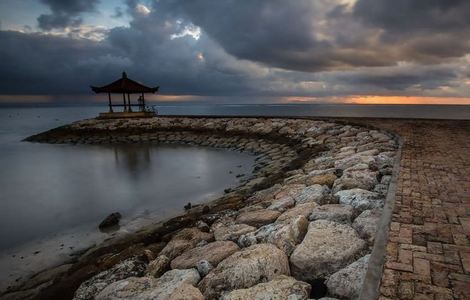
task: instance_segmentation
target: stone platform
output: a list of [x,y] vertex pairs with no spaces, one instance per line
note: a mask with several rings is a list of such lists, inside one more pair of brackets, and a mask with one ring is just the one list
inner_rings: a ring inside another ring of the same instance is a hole
[[123,119],[134,118],[147,118],[156,117],[156,113],[154,112],[146,112],[148,111],[143,112],[137,111],[139,112],[108,112],[100,113],[98,118],[101,119],[118,119],[125,118]]

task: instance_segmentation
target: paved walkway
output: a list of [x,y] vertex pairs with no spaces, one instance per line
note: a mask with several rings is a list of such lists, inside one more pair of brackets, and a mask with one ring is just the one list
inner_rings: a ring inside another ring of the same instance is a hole
[[390,227],[390,233],[386,251],[387,255],[380,289],[381,299],[470,299],[470,122],[443,121],[366,120],[365,123],[397,132],[403,139],[403,144],[400,171],[398,181],[395,206]]

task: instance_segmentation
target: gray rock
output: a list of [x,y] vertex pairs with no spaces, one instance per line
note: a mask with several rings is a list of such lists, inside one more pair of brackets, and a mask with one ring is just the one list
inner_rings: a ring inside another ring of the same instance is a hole
[[361,212],[368,209],[382,208],[384,204],[384,199],[377,193],[361,189],[351,189],[349,190],[343,190],[336,193],[335,192],[335,196],[341,204],[351,205],[353,207],[357,210]]
[[210,227],[213,232],[216,241],[222,241],[227,240],[237,242],[240,236],[242,235],[256,230],[256,227],[251,226],[246,224],[235,224],[234,220],[230,218],[225,218],[225,219],[215,223]]
[[362,238],[368,240],[370,244],[373,244],[377,230],[378,224],[380,220],[381,216],[381,212],[377,210],[364,210],[354,221],[352,226],[359,234]]
[[292,196],[296,202],[296,204],[301,204],[309,202],[314,202],[320,204],[320,205],[328,203],[331,200],[329,196],[330,189],[326,186],[316,184],[311,186],[306,187],[297,193]]
[[119,212],[114,212],[107,216],[99,225],[99,229],[105,229],[119,224],[119,222],[122,216]]
[[304,282],[296,280],[295,278],[283,275],[281,275],[268,282],[259,284],[247,289],[241,289],[235,290],[227,294],[222,297],[223,300],[245,300],[249,299],[256,300],[283,300],[288,299],[297,300],[308,299],[311,288],[310,285]]
[[137,299],[142,300],[163,299],[167,300],[174,299],[203,299],[197,289],[188,289],[187,285],[193,286],[197,284],[200,279],[199,273],[194,269],[188,270],[172,270],[165,273],[160,278],[146,277],[132,277],[112,283],[102,290],[95,298],[97,300],[106,300]]
[[328,293],[339,298],[356,299],[359,297],[365,276],[367,271],[370,255],[366,255],[343,269],[331,275],[326,282],[328,289]]
[[215,241],[203,246],[193,248],[185,252],[171,261],[171,269],[187,269],[192,268],[197,266],[198,261],[203,260],[208,261],[211,265],[216,266],[221,261],[232,254],[240,249],[237,244],[231,241]]
[[294,277],[304,281],[309,281],[318,278],[327,277],[352,262],[365,249],[366,243],[359,237],[354,229],[347,225],[325,220],[318,220],[310,223],[307,233],[301,244],[297,246],[290,258],[291,266],[291,270]]
[[307,219],[301,215],[282,222],[266,225],[258,229],[257,231],[241,236],[239,240],[239,245],[243,247],[251,246],[257,243],[270,243],[275,245],[280,249],[284,251],[287,255],[291,254],[297,244],[301,242],[307,231],[308,223]]
[[112,283],[116,282],[129,277],[138,276],[142,276],[146,268],[146,264],[139,259],[135,258],[130,258],[116,265],[110,269],[102,272],[94,276],[81,284],[77,290],[74,295],[74,300],[78,300],[93,299],[94,296],[101,291],[107,286]]
[[340,223],[344,223],[348,224],[351,223],[351,219],[354,211],[352,206],[348,205],[340,204],[327,204],[325,205],[319,206],[313,209],[309,217],[309,220],[312,221],[323,219],[333,221]]
[[367,190],[372,190],[377,183],[377,172],[369,170],[367,165],[360,164],[348,169],[344,170],[342,176],[335,181],[333,187],[333,194],[341,190],[346,190],[355,188],[359,188]]
[[289,275],[289,264],[288,259],[285,253],[272,244],[258,244],[233,254],[224,260],[205,277],[199,284],[199,288],[208,299],[213,299],[219,297],[222,293],[237,289],[248,288],[262,282],[270,281],[275,277],[279,275]]
[[214,267],[206,260],[201,260],[197,263],[196,267],[201,277],[205,277]]
[[295,205],[295,202],[293,198],[289,196],[287,196],[277,199],[275,199],[267,209],[281,211],[279,212],[283,212],[292,207]]
[[359,152],[353,155],[337,160],[336,160],[334,164],[335,168],[344,170],[355,165],[362,163],[368,164],[374,162],[375,160],[374,154],[375,156],[379,152],[376,148],[371,150],[363,151],[364,152]]
[[200,231],[205,232],[209,232],[210,230],[210,228],[207,223],[206,223],[202,221],[198,221],[196,224],[196,226]]

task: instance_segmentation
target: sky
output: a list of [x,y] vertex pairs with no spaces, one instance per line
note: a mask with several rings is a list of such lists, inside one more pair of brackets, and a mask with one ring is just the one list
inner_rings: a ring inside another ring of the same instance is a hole
[[0,102],[42,102],[103,101],[102,97],[91,94],[90,85],[101,86],[118,79],[125,70],[129,77],[150,86],[160,86],[160,94],[151,98],[160,101],[193,101],[217,103],[332,103],[387,104],[470,104],[470,1],[466,0],[253,0],[115,0],[0,0]]

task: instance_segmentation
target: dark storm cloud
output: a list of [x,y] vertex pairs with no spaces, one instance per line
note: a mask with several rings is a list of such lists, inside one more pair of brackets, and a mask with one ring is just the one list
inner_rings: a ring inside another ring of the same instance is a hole
[[442,59],[460,57],[470,52],[470,43],[468,38],[470,34],[470,0],[396,0],[392,1],[384,0],[358,0],[354,8],[354,16],[369,26],[383,30],[380,41],[385,45],[398,48],[397,59],[433,64],[442,62]]
[[428,66],[426,67],[409,66],[401,68],[375,70],[375,72],[365,71],[348,72],[336,75],[332,80],[342,84],[353,85],[359,86],[363,88],[367,87],[372,90],[376,89],[391,90],[405,90],[417,86],[424,90],[429,90],[436,89],[442,86],[451,86],[453,81],[457,79],[459,75],[457,71],[452,66],[438,67]]
[[[399,0],[390,20],[381,20],[380,15],[391,9],[385,0],[359,0],[355,6],[341,4],[337,1],[310,1],[258,0],[248,1],[170,0],[153,1],[152,6],[143,7],[140,1],[127,0],[127,7],[120,10],[131,18],[129,26],[108,29],[87,27],[83,24],[67,30],[62,36],[40,33],[0,32],[0,57],[0,93],[9,94],[42,93],[46,94],[77,93],[90,93],[89,84],[102,85],[114,79],[125,69],[131,77],[150,85],[159,84],[163,94],[221,95],[254,96],[287,96],[291,95],[318,96],[407,92],[433,93],[444,87],[455,89],[463,86],[469,73],[469,60],[461,57],[470,52],[468,39],[463,34],[468,32],[467,22],[457,13],[457,7],[463,9],[467,5],[455,0],[446,5],[430,0],[437,7],[428,9],[421,0],[419,7],[428,18],[451,13],[455,21],[437,21],[423,20],[424,23],[409,21],[406,26],[393,24],[400,15],[410,18],[416,17],[404,1]],[[53,14],[69,16],[68,22],[79,21],[82,13],[93,11],[97,1],[47,1]],[[368,9],[378,16],[367,15]]]
[[40,0],[50,8],[52,14],[41,14],[37,19],[39,28],[43,30],[51,30],[57,28],[63,28],[71,26],[74,27],[80,25],[82,22],[80,15],[85,12],[92,12],[95,8],[99,1],[100,0]]
[[470,26],[470,1],[466,0],[396,0],[392,1],[386,0],[358,0],[354,8],[354,14],[370,24],[400,35],[413,33],[417,31],[442,32],[466,29]]

